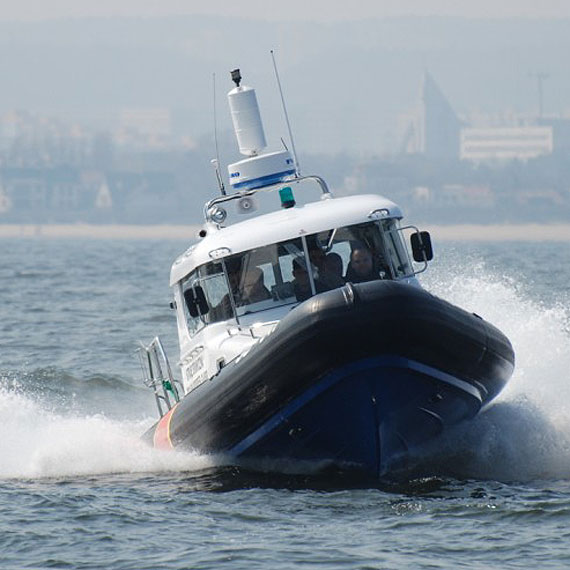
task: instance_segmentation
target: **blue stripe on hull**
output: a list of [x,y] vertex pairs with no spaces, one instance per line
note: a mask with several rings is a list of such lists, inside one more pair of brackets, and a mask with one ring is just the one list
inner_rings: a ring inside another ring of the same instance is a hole
[[353,362],[331,372],[296,398],[228,451],[231,455],[246,458],[269,458],[295,460],[327,460],[339,465],[350,466],[375,476],[382,475],[399,456],[404,456],[408,448],[439,433],[443,427],[475,415],[481,407],[481,394],[473,385],[443,372],[415,361],[396,356],[383,356]]

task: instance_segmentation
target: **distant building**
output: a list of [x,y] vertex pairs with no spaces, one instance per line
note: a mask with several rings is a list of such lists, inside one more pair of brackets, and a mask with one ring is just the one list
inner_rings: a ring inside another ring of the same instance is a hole
[[459,154],[460,134],[462,123],[454,111],[451,105],[431,75],[427,71],[423,78],[421,99],[422,105],[419,128],[419,134],[420,152],[430,158],[457,158]]
[[455,159],[459,157],[460,131],[463,124],[456,114],[451,105],[431,75],[427,71],[422,79],[419,107],[409,113],[399,115],[399,130],[401,134],[399,154],[422,154],[430,158],[443,159]]
[[570,154],[570,119],[566,117],[543,118],[538,121],[539,126],[549,127],[552,129],[553,143],[553,152],[566,155]]
[[527,113],[520,113],[510,110],[492,113],[471,111],[469,116],[458,116],[432,76],[426,72],[423,77],[421,89],[420,108],[399,117],[401,138],[400,154],[421,154],[429,158],[440,159],[459,159],[477,162],[499,162],[511,160],[519,160],[524,161],[553,153],[570,155],[570,116],[540,117]]
[[553,150],[553,127],[525,126],[519,127],[471,128],[461,128],[460,158],[465,160],[478,161],[500,161],[516,159],[521,160],[526,160],[543,155],[551,154]]

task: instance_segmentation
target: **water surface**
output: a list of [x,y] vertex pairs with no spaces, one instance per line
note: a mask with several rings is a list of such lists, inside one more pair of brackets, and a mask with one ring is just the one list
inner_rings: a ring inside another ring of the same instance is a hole
[[0,332],[2,340],[0,363],[0,410],[4,432],[0,441],[0,568],[111,568],[115,569],[252,568],[284,569],[298,566],[323,569],[412,568],[567,568],[570,562],[570,341],[569,310],[570,248],[565,243],[436,243],[436,259],[422,279],[427,289],[493,322],[511,338],[518,358],[514,377],[494,405],[472,422],[462,424],[414,456],[407,476],[398,481],[372,484],[325,475],[303,476],[251,473],[218,463],[213,457],[154,451],[140,443],[139,436],[155,419],[153,396],[141,385],[136,341],[150,341],[157,333],[163,338],[172,361],[176,361],[175,320],[169,305],[168,273],[173,258],[188,246],[180,241],[0,239]]

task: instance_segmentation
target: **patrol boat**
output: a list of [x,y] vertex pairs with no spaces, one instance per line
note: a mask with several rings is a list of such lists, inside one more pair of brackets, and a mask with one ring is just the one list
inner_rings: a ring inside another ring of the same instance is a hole
[[[416,279],[433,257],[430,234],[402,224],[402,212],[395,203],[379,195],[334,197],[321,176],[301,176],[293,148],[264,153],[266,142],[254,89],[242,85],[239,69],[231,73],[237,86],[227,94],[242,160],[228,166],[231,192],[227,192],[217,169],[221,193],[204,206],[205,221],[198,240],[173,263],[170,276],[178,327],[181,381],[175,379],[159,337],[141,350],[146,383],[153,388],[161,419],[143,436],[157,448],[190,450],[222,457],[231,464],[276,471],[300,472],[331,468],[376,478],[390,475],[413,449],[440,434],[444,429],[474,416],[500,392],[514,369],[514,352],[508,339],[490,323],[423,290]],[[238,222],[228,222],[231,211]]]

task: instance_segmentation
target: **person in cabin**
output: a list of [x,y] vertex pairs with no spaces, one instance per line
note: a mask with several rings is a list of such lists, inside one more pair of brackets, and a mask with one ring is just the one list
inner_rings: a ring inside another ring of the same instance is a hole
[[[298,301],[303,301],[312,296],[310,280],[306,267],[305,259],[301,257],[296,257],[293,261],[292,266],[293,278],[294,276],[293,285],[295,296]],[[319,293],[327,290],[327,288],[322,284],[318,278],[314,277],[313,281],[314,281],[316,292]]]
[[350,259],[345,277],[347,282],[358,283],[370,281],[378,279],[380,276],[378,271],[375,267],[374,258],[372,252],[363,244],[359,243],[352,248]]
[[330,289],[340,287],[346,283],[343,277],[343,261],[341,256],[338,253],[332,252],[326,255],[324,266],[324,272],[323,279],[327,285],[330,285]]
[[[345,283],[342,277],[342,259],[337,253],[329,253],[328,255],[316,244],[309,245],[309,257],[313,266],[316,271],[316,278],[320,285],[320,292],[340,287]],[[338,269],[338,262],[340,262],[340,272]],[[332,256],[329,261],[329,256]]]
[[247,305],[272,298],[271,294],[264,284],[264,276],[263,272],[259,267],[255,266],[249,270],[245,274],[238,298],[238,305]]
[[293,259],[292,265],[293,283],[294,292],[295,296],[298,301],[303,301],[309,298],[312,294],[309,277],[305,265],[305,260],[299,257]]

